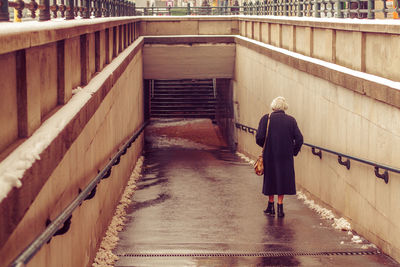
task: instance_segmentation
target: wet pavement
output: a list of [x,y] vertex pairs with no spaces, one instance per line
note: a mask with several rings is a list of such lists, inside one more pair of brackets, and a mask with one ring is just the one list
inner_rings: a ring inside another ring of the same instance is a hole
[[360,245],[351,241],[352,236],[346,232],[334,229],[331,225],[333,221],[323,220],[294,196],[285,197],[284,206],[286,217],[282,218],[264,216],[263,211],[266,207],[267,198],[261,194],[262,179],[254,174],[251,166],[225,147],[215,126],[209,121],[197,120],[190,124],[168,123],[150,126],[146,132],[146,147],[143,174],[128,211],[128,221],[124,230],[119,235],[120,239],[118,247],[113,252],[120,257],[115,266],[300,266],[399,266],[395,261],[380,252],[365,240]]

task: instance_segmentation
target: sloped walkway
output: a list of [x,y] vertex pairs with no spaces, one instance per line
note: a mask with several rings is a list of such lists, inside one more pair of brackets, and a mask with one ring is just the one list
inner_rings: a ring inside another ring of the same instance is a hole
[[263,212],[267,198],[261,194],[261,186],[262,178],[256,176],[250,166],[226,148],[218,133],[216,126],[207,120],[181,121],[169,120],[168,123],[153,122],[146,132],[147,141],[143,176],[133,197],[133,201],[128,211],[129,220],[124,231],[120,233],[120,242],[114,252],[121,257],[115,266],[284,266],[397,266],[396,262],[380,252],[365,240],[360,245],[351,241],[351,236],[346,232],[334,229],[331,221],[323,220],[294,196],[285,197],[286,218],[266,217]]

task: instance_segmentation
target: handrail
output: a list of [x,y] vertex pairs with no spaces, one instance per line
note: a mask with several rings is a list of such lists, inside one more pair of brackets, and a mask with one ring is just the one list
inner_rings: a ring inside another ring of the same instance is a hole
[[[231,5],[211,6],[208,0],[204,0],[201,6],[191,6],[189,2],[186,6],[173,7],[169,6],[161,7],[154,6],[150,7],[137,7],[133,1],[129,0],[42,0],[32,0],[28,4],[21,0],[0,0],[0,21],[10,21],[10,15],[7,9],[10,7],[15,8],[16,16],[21,19],[25,10],[29,9],[31,19],[35,19],[38,17],[38,21],[47,21],[53,18],[61,17],[70,20],[80,17],[84,19],[104,17],[129,16],[135,16],[148,15],[152,16],[167,15],[169,16],[196,15],[262,15],[283,16],[339,18],[361,18],[374,19],[376,14],[383,13],[383,17],[386,18],[392,14],[393,19],[400,16],[400,0],[382,0],[383,4],[383,8],[375,8],[375,0],[260,0],[252,0],[246,1],[240,6],[237,0]],[[39,16],[35,14],[39,10]]]
[[32,0],[28,3],[21,0],[11,1],[13,0],[0,0],[0,21],[10,21],[9,7],[15,8],[16,15],[20,20],[23,16],[23,11],[27,9],[29,10],[31,19],[37,18],[36,12],[39,11],[39,21],[47,21],[53,18],[61,17],[70,20],[80,17],[86,19],[93,17],[97,18],[102,17],[110,17],[135,16],[135,4],[133,1],[123,0],[79,0],[67,0],[51,0],[52,4],[49,0],[40,0],[38,3],[37,0]]
[[394,17],[399,16],[400,12],[399,4],[399,0],[382,0],[385,5],[382,9],[375,8],[375,2],[372,0],[284,0],[280,1],[272,0],[267,0],[263,1],[257,0],[250,0],[239,5],[237,0],[232,5],[210,6],[207,0],[200,6],[191,6],[189,2],[187,6],[161,7],[153,6],[151,7],[135,6],[135,16],[146,15],[166,15],[168,16],[181,15],[258,15],[287,16],[327,18],[361,18],[374,19],[376,14],[383,13],[384,18],[388,18],[388,14],[393,14]]
[[[374,166],[374,171],[376,177],[384,180],[387,185],[389,178],[389,171],[396,173],[400,173],[400,169],[375,162],[359,158],[338,152],[325,148],[311,144],[307,143],[302,143],[305,145],[311,147],[312,153],[322,159],[322,151],[337,155],[338,157],[338,163],[345,166],[349,171],[350,167],[350,160],[357,161],[369,165]],[[235,123],[236,128],[253,134],[257,132],[257,129],[244,125],[240,123]],[[343,161],[342,157],[348,160]],[[379,170],[384,170],[383,174]]]
[[[128,148],[134,143],[149,122],[145,121],[141,126],[133,135],[111,159],[103,169],[95,178],[91,180],[84,190],[80,192],[78,196],[70,203],[68,207],[64,209],[53,222],[48,221],[48,225],[46,229],[12,262],[11,266],[13,267],[24,266],[39,250],[43,245],[49,242],[54,235],[60,235],[65,233],[69,230],[73,211],[84,201],[93,198],[96,191],[97,184],[103,179],[110,177],[112,167],[120,162],[120,157],[126,153]],[[63,225],[63,228],[59,228]]]

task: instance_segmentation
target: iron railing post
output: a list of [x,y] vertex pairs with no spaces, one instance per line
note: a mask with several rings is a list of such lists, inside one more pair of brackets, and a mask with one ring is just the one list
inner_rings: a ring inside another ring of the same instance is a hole
[[106,17],[110,17],[110,2],[109,0],[105,0],[105,12],[104,16]]
[[39,3],[41,5],[45,7],[39,11],[39,21],[47,21],[51,19],[50,14],[50,1],[48,0],[40,0]]
[[283,14],[284,16],[288,16],[288,0],[284,0],[283,6],[284,4],[283,9]]
[[102,16],[102,5],[101,0],[96,0],[96,8],[95,17],[98,18]]
[[375,17],[374,6],[374,2],[375,4],[374,0],[368,0],[368,13],[367,18],[370,19],[374,19]]
[[85,3],[84,10],[83,18],[87,19],[90,18],[91,8],[91,0],[85,0],[84,3]]
[[10,17],[9,16],[9,12],[8,8],[9,10],[8,0],[1,0],[0,13],[0,21],[9,21]]
[[190,3],[188,3],[187,6],[187,15],[190,15],[191,13],[190,7]]
[[112,0],[108,0],[109,2],[109,7],[110,11],[109,9],[110,17],[112,17],[114,16],[114,1]]
[[59,6],[57,4],[57,0],[53,0],[52,2],[53,2],[52,6],[50,6],[50,9],[53,14],[53,18],[57,18],[57,13],[59,9]]
[[238,0],[235,0],[235,1],[233,5],[235,7],[231,8],[231,14],[234,15],[239,15],[240,12],[239,8],[240,9],[239,5]]
[[74,5],[74,16],[77,17],[79,16],[79,4],[78,0],[75,0]]
[[279,0],[273,0],[272,6],[273,4],[273,10],[272,15],[275,16],[277,15],[277,1]]
[[319,17],[317,18],[321,17],[320,10],[320,4],[319,0],[315,0],[313,1],[314,3],[314,17]]
[[121,16],[121,0],[116,0],[116,15],[117,17]]
[[262,15],[266,15],[267,13],[266,4],[267,6],[267,2],[268,1],[264,0],[262,2]]
[[335,17],[338,18],[343,18],[342,8],[342,4],[341,0],[336,0],[336,13]]
[[74,19],[74,0],[67,0],[68,5],[67,9],[66,20],[69,20]]
[[302,1],[304,0],[297,0],[297,15],[298,17],[302,17],[303,15],[303,3]]
[[387,9],[386,1],[383,1],[383,8],[382,8],[385,20],[387,17],[387,13],[386,9]]

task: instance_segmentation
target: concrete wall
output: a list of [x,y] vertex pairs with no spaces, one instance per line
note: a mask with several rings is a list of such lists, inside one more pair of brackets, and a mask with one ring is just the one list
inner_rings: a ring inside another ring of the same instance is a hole
[[[22,178],[23,186],[12,190],[0,204],[0,252],[1,264],[8,262],[43,229],[46,219],[53,219],[97,171],[104,162],[140,123],[143,117],[134,115],[141,108],[142,52],[143,41],[138,42],[128,55],[124,54],[125,49],[141,35],[241,35],[292,51],[397,81],[400,76],[396,65],[400,58],[398,25],[349,22],[327,22],[317,19],[253,17],[211,17],[155,18],[114,18],[74,21],[47,26],[46,22],[21,31],[0,29],[0,77],[2,84],[0,103],[0,123],[4,126],[0,132],[0,160],[5,158],[39,128],[45,120],[69,102],[73,89],[91,82],[109,66],[114,68],[97,92],[54,140]],[[296,117],[307,142],[371,160],[395,166],[399,160],[394,148],[399,146],[400,91],[380,82],[369,80],[290,56],[237,37],[236,50],[232,44],[226,45],[221,53],[236,53],[236,59],[226,59],[220,65],[234,73],[235,114],[238,122],[256,127],[262,114],[269,111],[269,102],[277,95],[285,95],[290,103],[289,113]],[[324,154],[321,162],[305,147],[296,161],[299,186],[352,221],[354,229],[378,245],[387,253],[399,260],[400,236],[397,222],[400,218],[398,184],[399,176],[391,173],[388,186],[374,177],[372,168],[352,162],[352,169],[348,171],[337,164],[337,158]],[[89,263],[131,167],[128,163],[121,162],[113,175],[124,177],[120,180],[114,178],[101,184],[94,200],[86,201],[73,216],[71,229],[64,237],[56,237],[42,249],[32,264],[54,266],[53,257],[61,257],[68,267]],[[255,157],[262,150],[256,146],[252,134],[237,131],[239,150]],[[136,159],[141,148],[139,144],[126,158],[131,163]],[[208,44],[196,45],[194,49],[217,47],[216,42],[208,40]],[[115,194],[110,201],[104,196],[107,185]],[[86,243],[78,248],[72,245],[81,242],[83,232]],[[130,112],[122,111],[116,106],[126,107]],[[120,132],[116,133],[115,127],[122,127]],[[125,59],[116,61],[117,55]],[[82,146],[86,155],[82,159]],[[95,221],[96,227],[88,228]],[[63,197],[55,198],[55,192]],[[63,243],[68,247],[64,253]]]
[[308,19],[296,18],[290,19],[270,16],[266,18],[256,17],[243,17],[239,17],[239,34],[243,36],[292,51],[333,63],[352,69],[365,72],[396,81],[400,81],[400,70],[397,66],[400,59],[400,53],[395,44],[399,42],[400,38],[400,29],[396,23],[387,21],[383,24],[377,23],[373,21],[368,21],[371,23],[358,23],[357,20],[350,20],[333,22],[322,19],[306,18]]
[[181,79],[221,78],[230,78],[233,76],[235,53],[235,43],[220,43],[216,44],[208,43],[188,43],[177,39],[175,44],[154,44],[150,43],[145,45],[143,50],[144,56],[144,79]]
[[[358,92],[354,84],[370,83],[346,73],[339,74],[325,66],[315,66],[310,62],[298,59],[238,38],[236,50],[235,77],[233,82],[235,119],[240,123],[256,128],[262,115],[270,112],[270,102],[277,96],[284,96],[289,104],[288,113],[296,118],[306,142],[350,155],[393,166],[399,167],[400,157],[395,148],[400,146],[400,102],[389,104],[378,100],[373,95]],[[352,161],[350,171],[338,164],[336,156],[324,152],[321,160],[312,154],[310,147],[303,147],[301,152],[295,160],[296,180],[299,189],[308,193],[315,199],[331,208],[340,215],[349,219],[354,230],[376,244],[395,259],[400,260],[400,227],[398,223],[400,219],[400,174],[390,173],[389,184],[374,176],[374,167]],[[255,144],[255,136],[243,131],[236,129],[238,150],[254,158],[261,153],[261,148]],[[386,84],[372,84],[376,92],[388,90]],[[393,88],[389,90],[398,97],[399,90]]]
[[[6,158],[14,148],[24,142],[23,137],[29,138],[46,121],[48,127],[48,119],[66,109],[72,110],[76,109],[76,97],[85,97],[77,94],[74,101],[70,101],[74,89],[78,86],[91,92],[91,97],[77,112],[72,118],[65,117],[66,125],[61,131],[40,154],[40,159],[27,169],[22,179],[22,187],[13,189],[0,204],[0,266],[6,266],[45,229],[47,220],[54,220],[77,196],[105,165],[109,160],[143,123],[143,60],[142,56],[143,38],[139,38],[133,43],[133,22],[120,19],[115,19],[110,21],[96,24],[89,27],[74,27],[67,31],[63,28],[58,30],[51,29],[51,38],[40,41],[38,45],[33,45],[37,37],[34,33],[30,36],[32,47],[20,47],[17,52],[10,51],[1,55],[0,60],[5,63],[0,65],[3,71],[2,103],[9,108],[2,116],[0,122],[11,127],[5,133],[1,132],[8,142],[1,143],[3,149],[1,157]],[[140,136],[117,165],[113,167],[110,178],[103,180],[97,187],[96,197],[85,202],[73,212],[70,230],[62,236],[53,237],[50,243],[43,246],[27,266],[90,266],[100,242],[113,214],[114,210],[137,159],[142,152],[143,136]],[[45,26],[35,34],[47,37]],[[114,29],[120,29],[120,34],[112,35]],[[12,37],[0,33],[0,39]],[[12,47],[0,47],[5,51]],[[109,51],[117,51],[114,56]],[[101,46],[106,50],[100,52]],[[52,127],[57,128],[58,122]]]
[[[97,174],[117,149],[131,135],[133,130],[139,128],[143,122],[142,67],[142,55],[140,50],[104,99],[92,117],[84,127],[80,135],[74,142],[42,188],[27,212],[1,250],[2,260],[11,260],[26,245],[45,229],[45,223],[47,219],[54,220],[62,211],[77,195],[79,189],[83,189]],[[114,210],[137,159],[141,154],[143,143],[143,134],[121,159],[120,163],[112,169],[111,177],[102,181],[97,187],[95,198],[83,203],[73,214],[71,228],[65,235],[53,238],[49,244],[44,246],[36,256],[26,266],[90,266]]]
[[199,18],[193,17],[166,17],[156,18],[158,17],[142,19],[140,25],[140,35],[145,36],[174,35],[224,35],[239,34],[239,28],[238,20],[233,17],[203,17]]

